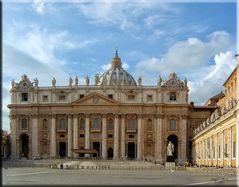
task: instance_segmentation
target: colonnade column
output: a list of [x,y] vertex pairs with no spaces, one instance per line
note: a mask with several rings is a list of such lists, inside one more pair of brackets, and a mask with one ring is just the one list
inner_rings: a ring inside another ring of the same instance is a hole
[[[90,114],[86,114],[85,125],[85,149],[90,149],[90,142],[89,138],[90,130],[89,115]],[[89,157],[89,154],[86,154],[86,157]]]
[[121,122],[121,158],[124,159],[125,159],[125,115],[122,115]]
[[72,155],[72,126],[71,121],[72,115],[68,115],[68,157],[70,157],[71,159]]
[[119,122],[118,115],[115,115],[114,118],[114,151],[113,156],[114,154],[114,160],[117,160],[118,159],[119,151],[118,153],[119,149]]
[[155,146],[155,154],[156,162],[158,163],[162,163],[162,136],[163,138],[162,133],[162,125],[163,115],[159,114],[157,114],[156,117],[157,117],[156,120],[156,124],[155,129],[156,133]]
[[102,116],[102,158],[105,159],[106,159],[107,155],[107,136],[106,121],[106,116],[104,113]]
[[236,167],[239,168],[239,155],[238,157],[239,153],[239,142],[238,144],[239,140],[239,114],[237,114],[236,127]]
[[142,159],[142,115],[140,115],[142,114],[138,115],[138,127],[137,131],[138,129],[137,138],[137,159],[140,160]]
[[11,159],[16,159],[17,157],[16,148],[17,150],[16,143],[16,134],[17,124],[17,120],[15,115],[10,115],[10,126],[11,134],[10,138],[11,142]]
[[228,152],[227,150],[228,154],[228,158],[227,165],[230,166],[231,166],[232,154],[232,150],[231,152],[232,148],[231,150],[232,145],[231,141],[232,143],[232,130],[231,126],[228,130]]
[[215,155],[216,167],[218,164],[218,133],[216,134],[215,143]]
[[50,117],[52,117],[51,122],[51,148],[50,153],[51,157],[56,157],[56,115],[54,114]]
[[221,155],[220,162],[220,166],[223,166],[224,156],[224,131],[222,131],[221,136]]
[[179,161],[182,165],[183,164],[187,161],[186,152],[186,139],[187,133],[186,135],[187,131],[187,117],[185,114],[184,116],[180,116],[181,126],[181,138],[180,153]]
[[33,158],[38,156],[38,122],[37,115],[33,114],[35,115],[31,115],[32,121],[32,156]]
[[[76,114],[74,114],[74,117],[73,126],[74,124],[73,129],[73,149],[78,149],[78,115]],[[73,156],[75,158],[77,158],[78,154],[76,153],[74,153]]]

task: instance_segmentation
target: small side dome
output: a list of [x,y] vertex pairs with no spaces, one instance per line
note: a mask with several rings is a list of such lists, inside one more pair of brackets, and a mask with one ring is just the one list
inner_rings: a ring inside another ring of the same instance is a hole
[[122,64],[121,59],[118,55],[118,52],[116,48],[115,56],[112,59],[112,61],[110,69],[105,72],[100,76],[99,80],[98,85],[122,85],[133,86],[137,86],[136,82],[132,76],[126,71],[122,68]]

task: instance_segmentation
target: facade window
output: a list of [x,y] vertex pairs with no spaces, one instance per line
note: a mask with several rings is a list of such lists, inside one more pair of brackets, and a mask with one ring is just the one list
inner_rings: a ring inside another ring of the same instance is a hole
[[153,101],[153,95],[147,95],[147,101]]
[[66,136],[62,134],[61,133],[60,137],[63,138]]
[[135,100],[135,95],[130,94],[129,96],[128,94],[128,100]]
[[65,130],[66,129],[66,125],[65,120],[66,119],[62,118],[60,120],[60,128],[61,130]]
[[237,157],[236,156],[236,142],[234,140],[233,145],[233,158]]
[[134,138],[134,135],[129,135],[129,138]]
[[80,130],[84,130],[85,128],[85,123],[84,119],[80,119]]
[[22,101],[28,101],[28,93],[22,93],[21,97],[22,95]]
[[221,146],[219,144],[218,151],[218,158],[221,158]]
[[43,130],[46,130],[47,128],[47,119],[44,119],[43,122],[43,127],[42,125]]
[[112,138],[113,136],[114,135],[110,134],[109,133],[108,138]]
[[227,158],[228,157],[227,152],[227,144],[225,144],[224,153],[225,158]]
[[92,130],[100,130],[101,129],[100,126],[100,119],[98,118],[94,118],[93,121]]
[[176,101],[176,92],[170,92],[170,101]]
[[152,121],[153,120],[149,119],[147,121],[147,131],[152,131]]
[[80,94],[79,98],[81,99],[84,98],[84,94]]
[[108,98],[113,99],[113,94],[109,94],[108,97]]
[[128,130],[136,130],[136,120],[131,118],[128,120]]
[[84,138],[84,134],[80,134],[80,137],[83,138]]
[[59,97],[59,101],[64,101],[66,98],[66,96],[64,95],[60,95]]
[[176,119],[171,119],[169,125],[169,131],[175,131],[176,129]]
[[48,100],[48,96],[47,95],[43,95],[43,102],[47,102]]
[[28,126],[27,125],[27,118],[26,120],[25,118],[21,120],[21,129],[23,130],[27,130]]
[[108,130],[112,130],[113,128],[113,119],[109,119],[108,121],[107,128]]

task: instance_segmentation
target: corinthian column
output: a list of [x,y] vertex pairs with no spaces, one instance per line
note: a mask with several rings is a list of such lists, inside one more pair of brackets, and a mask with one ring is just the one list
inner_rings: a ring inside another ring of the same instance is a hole
[[118,121],[119,123],[118,116],[119,115],[115,115],[114,122],[114,155],[113,153],[114,157],[114,160],[117,160],[118,158],[118,157],[119,151],[118,153],[119,145],[119,126]]
[[11,134],[10,138],[11,142],[11,159],[16,159],[18,155],[17,156],[16,149],[17,149],[16,144],[16,134],[17,124],[17,120],[15,115],[11,115],[10,118],[10,126]]
[[186,152],[186,138],[187,134],[186,136],[187,128],[187,116],[182,116],[180,117],[181,125],[181,141],[180,150],[181,148],[179,162],[183,164],[187,161]]
[[[86,116],[85,123],[86,121],[85,126],[85,149],[89,149],[90,147],[90,142],[89,138],[90,128],[89,120],[89,116],[87,113]],[[86,157],[90,156],[88,155],[90,154],[86,154]]]
[[107,134],[106,129],[107,131],[106,126],[106,116],[104,113],[102,116],[102,158],[105,159],[106,159],[107,155]]
[[52,115],[51,124],[51,148],[50,152],[51,151],[50,153],[51,157],[56,157],[56,115],[54,114]]
[[138,115],[138,128],[137,143],[137,159],[140,160],[142,159],[142,115]]
[[121,158],[124,159],[125,159],[125,115],[122,115],[121,122]]
[[68,115],[68,157],[71,158],[72,156],[72,128],[71,119],[72,115]]
[[[74,116],[74,125],[73,129],[74,127],[73,132],[74,133],[73,140],[73,147],[74,149],[78,149],[78,116],[76,113]],[[74,158],[77,158],[78,155],[79,154],[75,153],[73,154]]]
[[155,150],[155,158],[157,163],[162,163],[162,137],[163,139],[162,132],[162,127],[163,115],[159,114],[157,116],[156,130],[156,135]]
[[38,156],[38,122],[37,115],[33,115],[31,116],[32,120],[32,156],[33,158]]
[[228,131],[228,152],[227,150],[228,154],[228,160],[227,165],[230,166],[231,166],[232,154],[232,150],[231,152],[232,148],[231,150],[232,144],[232,128],[230,127]]

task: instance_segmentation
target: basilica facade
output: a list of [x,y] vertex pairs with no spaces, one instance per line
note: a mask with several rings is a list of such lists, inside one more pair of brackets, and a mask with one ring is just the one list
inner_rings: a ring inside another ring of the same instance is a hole
[[[192,144],[193,130],[211,115],[217,106],[196,106],[192,103],[188,103],[188,90],[187,80],[180,80],[176,73],[171,73],[165,81],[160,76],[156,85],[150,86],[144,86],[142,78],[140,76],[137,81],[126,71],[122,67],[121,59],[116,51],[115,55],[112,59],[111,67],[101,75],[96,74],[94,83],[90,84],[89,78],[85,76],[85,85],[78,85],[78,77],[70,78],[68,86],[57,86],[57,80],[53,77],[51,86],[45,87],[39,87],[37,78],[32,81],[24,74],[19,82],[12,82],[11,95],[11,102],[8,106],[10,110],[9,116],[10,120],[11,138],[11,158],[16,159],[25,157],[31,159],[38,157],[47,158],[54,158],[59,157],[77,159],[81,157],[96,157],[102,159],[106,159],[123,160],[128,159],[147,160],[163,164],[168,161],[174,161],[177,163],[182,164],[193,159]],[[167,145],[173,143],[173,149],[170,157],[167,153]]]

